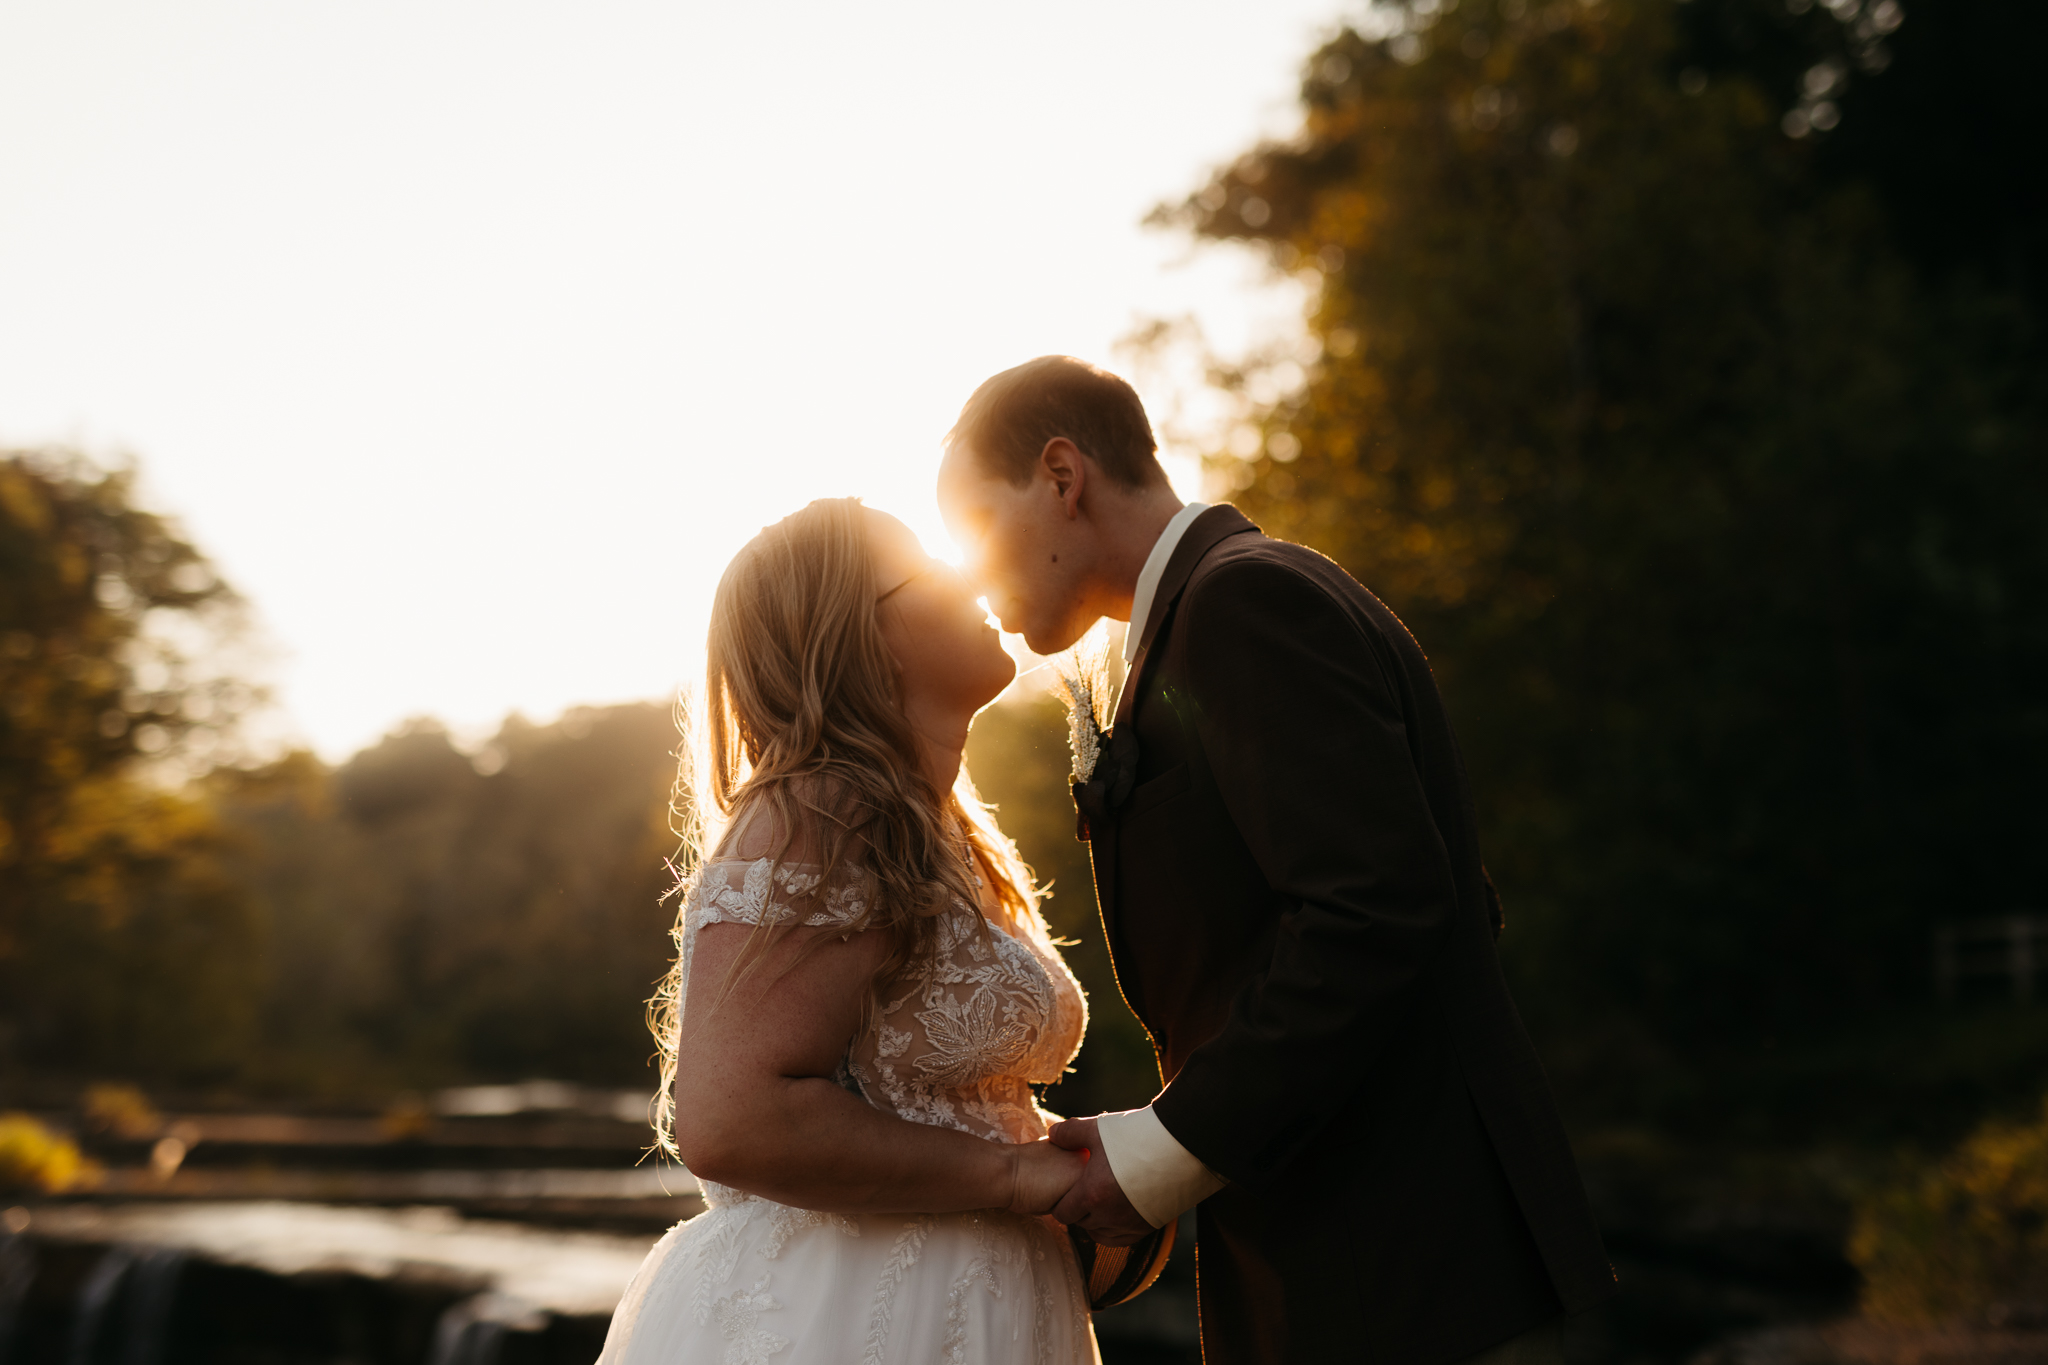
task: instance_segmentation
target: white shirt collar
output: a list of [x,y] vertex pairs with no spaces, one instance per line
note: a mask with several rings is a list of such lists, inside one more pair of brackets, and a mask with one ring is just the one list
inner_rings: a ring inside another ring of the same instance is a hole
[[1174,551],[1190,525],[1209,505],[1201,502],[1190,502],[1172,517],[1158,537],[1137,579],[1130,618],[1123,646],[1123,656],[1127,666],[1132,663],[1149,617],[1160,581]]

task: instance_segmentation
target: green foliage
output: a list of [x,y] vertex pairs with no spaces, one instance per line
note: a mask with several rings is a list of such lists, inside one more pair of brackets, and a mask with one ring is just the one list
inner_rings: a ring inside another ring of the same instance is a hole
[[44,1067],[115,1065],[183,1075],[210,1074],[229,1066],[251,1040],[250,984],[260,950],[260,931],[247,895],[221,871],[219,830],[204,805],[154,784],[144,767],[209,748],[253,694],[232,680],[208,679],[190,666],[173,639],[214,634],[234,600],[205,561],[168,523],[132,504],[132,474],[100,471],[73,454],[42,452],[0,455],[0,1065],[24,1061]]
[[594,1081],[640,1082],[649,1048],[640,1012],[666,957],[667,805],[675,747],[667,710],[649,705],[573,711],[550,727],[511,720],[475,762],[431,724],[412,724],[333,772],[303,753],[260,767],[221,766],[195,781],[190,772],[222,753],[254,691],[221,671],[235,600],[200,554],[165,521],[133,505],[133,474],[102,472],[77,456],[45,452],[0,456],[0,1069],[317,1092],[552,1072]]
[[1090,1016],[1086,1041],[1069,1077],[1047,1091],[1045,1102],[1057,1113],[1078,1115],[1143,1106],[1159,1088],[1157,1061],[1147,1036],[1124,1002],[1116,983],[1097,906],[1087,848],[1075,837],[1075,819],[1069,784],[1070,756],[1064,707],[1051,696],[1040,695],[993,705],[975,718],[966,758],[981,795],[997,808],[998,819],[1048,892],[1042,908],[1056,937],[1066,940],[1065,957],[1088,995]]
[[265,933],[259,907],[225,863],[223,834],[213,812],[191,796],[109,781],[73,793],[67,820],[50,843],[56,869],[26,905],[24,943],[13,1001],[26,1060],[41,1067],[207,1081],[233,1076],[256,1042],[256,1001]]
[[218,615],[235,601],[203,556],[168,522],[133,505],[133,471],[104,472],[73,452],[0,452],[0,697],[0,869],[24,866],[38,856],[41,838],[62,819],[63,795],[77,784],[121,772],[136,756],[160,753],[195,731],[219,731],[250,698],[246,689],[227,682],[209,686],[189,674],[189,661],[153,623]]
[[474,762],[432,722],[413,722],[331,772],[303,753],[254,771],[222,770],[209,779],[210,798],[236,839],[236,874],[263,906],[272,944],[259,1006],[266,1043],[256,1075],[280,1086],[355,1089],[545,1074],[620,1085],[647,1081],[643,1004],[665,967],[673,906],[661,904],[676,841],[666,827],[675,735],[667,708],[644,704],[575,710],[547,727],[512,718]]
[[1744,1102],[1722,1087],[1665,1083],[1767,1048],[1823,1039],[1926,995],[1926,937],[1935,916],[1982,914],[2039,899],[2033,870],[2017,857],[2048,815],[2037,775],[2048,756],[2048,472],[2039,407],[2041,368],[2018,300],[1920,281],[1891,247],[1887,221],[1857,185],[1817,175],[1813,147],[1779,131],[1783,99],[1733,72],[1681,85],[1673,0],[1448,9],[1389,43],[1343,33],[1310,59],[1300,137],[1251,151],[1170,217],[1202,235],[1264,244],[1278,267],[1311,272],[1313,357],[1234,376],[1261,431],[1262,454],[1237,465],[1244,507],[1271,531],[1325,550],[1389,601],[1424,641],[1458,723],[1478,793],[1490,864],[1508,905],[1510,972],[1580,1115],[1723,1122]]
[[2037,1314],[2048,1305],[2048,1106],[2032,1123],[1990,1122],[1975,1132],[1944,1160],[1873,1193],[1859,1207],[1848,1251],[1865,1278],[1863,1299],[1866,1312],[1880,1320],[1905,1324],[2004,1320],[2019,1310]]

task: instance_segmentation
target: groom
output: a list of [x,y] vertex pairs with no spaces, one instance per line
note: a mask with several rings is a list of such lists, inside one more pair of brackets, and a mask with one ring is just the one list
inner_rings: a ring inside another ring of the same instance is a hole
[[1480,859],[1473,807],[1451,728],[1422,651],[1394,614],[1326,557],[1267,537],[1231,506],[1181,505],[1161,471],[1146,413],[1126,382],[1073,358],[1050,355],[996,375],[973,393],[949,437],[938,484],[941,506],[993,611],[1039,654],[1065,650],[1100,616],[1128,619],[1127,672],[1104,757],[1077,795],[1120,989],[1152,1037],[1166,1086],[1148,1108],[1057,1124],[1052,1140],[1092,1158],[1055,1214],[1109,1244],[1128,1243],[1195,1207],[1203,1358],[1210,1364],[1353,1361],[1445,1365],[1477,1356],[1505,1365],[1559,1360],[1559,1319],[1609,1294],[1614,1282],[1543,1073],[1510,998],[1494,951],[1501,911]]

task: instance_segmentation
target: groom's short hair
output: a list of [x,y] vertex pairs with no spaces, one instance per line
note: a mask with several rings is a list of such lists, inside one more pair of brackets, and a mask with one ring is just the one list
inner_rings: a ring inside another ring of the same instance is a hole
[[1157,444],[1137,392],[1122,378],[1071,356],[1048,354],[994,375],[973,392],[944,443],[948,450],[966,448],[986,471],[1021,486],[1030,479],[1047,442],[1063,436],[1094,461],[1114,484],[1134,488],[1168,481],[1156,457]]

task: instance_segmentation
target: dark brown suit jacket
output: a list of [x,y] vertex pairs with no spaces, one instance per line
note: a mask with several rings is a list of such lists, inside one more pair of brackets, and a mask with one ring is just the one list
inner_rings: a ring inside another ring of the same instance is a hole
[[1350,1361],[1445,1365],[1607,1295],[1614,1280],[1539,1062],[1508,993],[1494,950],[1499,911],[1481,862],[1466,775],[1423,651],[1392,612],[1326,557],[1266,536],[1231,506],[1202,512],[1173,553],[1158,589],[1098,773],[1075,793],[1091,846],[1099,902],[1122,993],[1153,1038],[1166,1086],[1154,1109],[1171,1134],[1230,1184],[1198,1207],[1198,1274],[1204,1356],[1209,1365]]

